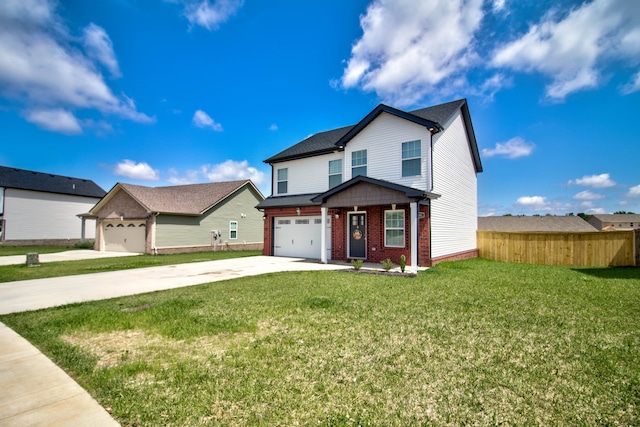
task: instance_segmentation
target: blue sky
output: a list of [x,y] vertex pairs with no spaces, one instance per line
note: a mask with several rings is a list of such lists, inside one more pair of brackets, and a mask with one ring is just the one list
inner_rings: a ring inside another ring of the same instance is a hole
[[312,134],[356,123],[381,102],[407,111],[467,97],[484,168],[479,180],[479,215],[640,212],[640,148],[637,117],[640,104],[640,6],[636,0],[549,1],[484,0],[327,0],[321,1],[181,0],[3,0],[0,4],[0,165],[91,179],[108,191],[117,181],[156,186],[251,178],[266,196],[270,194],[270,167],[261,161]]

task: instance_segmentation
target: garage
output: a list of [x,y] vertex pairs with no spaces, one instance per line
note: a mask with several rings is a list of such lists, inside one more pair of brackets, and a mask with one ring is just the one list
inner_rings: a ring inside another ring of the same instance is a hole
[[[321,241],[321,216],[296,216],[294,217],[274,217],[274,255],[279,256],[320,259]],[[331,259],[331,231],[330,218],[327,218],[328,223],[326,229],[326,233],[327,259]]]
[[128,252],[145,253],[146,226],[144,222],[128,222],[108,222],[103,225],[104,247],[104,251],[121,252]]

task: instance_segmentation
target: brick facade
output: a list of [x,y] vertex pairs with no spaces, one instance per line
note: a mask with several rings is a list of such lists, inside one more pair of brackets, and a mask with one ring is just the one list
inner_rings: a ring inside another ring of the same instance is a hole
[[[397,205],[396,210],[405,210],[405,244],[403,248],[385,247],[384,242],[384,211],[392,208],[389,204],[381,205],[359,207],[357,212],[366,212],[366,235],[367,241],[366,262],[378,263],[388,258],[392,260],[395,264],[399,264],[401,255],[405,255],[407,265],[411,265],[411,231],[410,204]],[[348,208],[329,208],[327,214],[331,219],[331,259],[348,261],[348,223],[349,213],[354,212],[352,206]],[[424,213],[424,218],[418,220],[418,266],[431,266],[430,243],[429,205],[419,205],[419,212]],[[270,256],[274,254],[273,243],[274,217],[298,216],[297,208],[288,207],[286,208],[274,208],[265,210],[263,255]],[[301,207],[299,216],[321,216],[321,209],[318,205],[308,207]]]

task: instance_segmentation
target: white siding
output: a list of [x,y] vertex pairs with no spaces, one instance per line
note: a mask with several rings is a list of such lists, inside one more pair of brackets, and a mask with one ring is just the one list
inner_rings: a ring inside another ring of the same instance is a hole
[[[430,192],[430,150],[431,134],[425,127],[387,113],[383,112],[350,141],[346,144],[343,166],[346,170],[344,181],[351,179],[351,152],[367,149],[367,176]],[[421,140],[421,176],[402,177],[402,142]]]
[[[329,161],[343,158],[343,152],[338,152],[325,155],[277,163],[273,164],[273,196],[277,196],[301,194],[321,193],[329,190]],[[288,168],[288,192],[285,194],[277,194],[277,169]],[[345,180],[344,173],[345,163],[343,159],[343,183]]]
[[431,250],[433,258],[470,250],[477,249],[476,235],[477,225],[477,177],[461,115],[458,113],[449,124],[445,125],[446,130],[434,136],[433,151],[433,192],[442,196],[431,201]]
[[[59,239],[79,239],[81,235],[81,220],[76,215],[88,212],[100,199],[96,198],[57,194],[14,189],[6,189],[4,202],[5,240]],[[95,221],[86,220],[86,226],[85,237],[90,239],[95,237]]]
[[[273,164],[273,196],[281,196],[285,194],[277,194],[277,169],[288,168],[288,191],[286,195],[321,193],[329,190],[328,175],[328,164],[330,160],[343,159],[343,183],[351,178],[351,152],[366,149],[367,153],[367,176],[430,192],[431,134],[425,127],[387,113],[383,113],[346,144],[345,151]],[[421,175],[402,178],[402,142],[421,140]]]

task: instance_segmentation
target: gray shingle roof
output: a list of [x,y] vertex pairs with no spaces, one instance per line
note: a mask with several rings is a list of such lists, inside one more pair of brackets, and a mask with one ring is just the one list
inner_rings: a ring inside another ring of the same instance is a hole
[[[116,188],[120,188],[136,200],[149,212],[155,212],[185,215],[199,215],[205,212],[245,185],[250,185],[262,197],[259,192],[253,185],[250,180],[240,180],[236,181],[161,187],[149,187],[123,183],[118,183],[109,193],[113,193]],[[96,211],[101,208],[100,203],[91,211]]]
[[[357,124],[323,132],[313,135],[298,143],[265,160],[264,163],[272,163],[323,154],[331,152],[341,148],[337,148],[337,143],[352,130],[363,124],[362,121]],[[405,113],[403,112],[381,104],[368,115],[363,121],[370,117],[377,110],[382,109],[386,111],[395,111],[409,118],[412,116],[419,121],[428,121],[433,122],[441,128],[444,123],[459,109],[466,106],[466,99],[462,99]],[[482,170],[477,154],[477,146],[475,149],[474,158],[477,162],[478,170]],[[471,123],[468,117],[468,109],[465,115],[465,124],[469,127]],[[476,145],[475,136],[471,127],[470,131],[473,145]]]
[[603,222],[634,222],[640,223],[640,214],[595,214],[591,215]]
[[0,187],[35,191],[60,194],[64,194],[87,197],[102,198],[106,193],[104,190],[91,180],[58,175],[1,166],[0,167]]
[[478,230],[485,231],[526,232],[599,232],[596,228],[581,218],[576,216],[491,216],[489,217],[478,217]]

